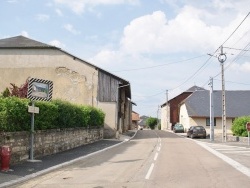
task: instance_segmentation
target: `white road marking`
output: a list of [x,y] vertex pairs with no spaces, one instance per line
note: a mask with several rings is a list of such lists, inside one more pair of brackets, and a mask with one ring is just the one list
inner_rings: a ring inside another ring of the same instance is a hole
[[[236,150],[240,151],[243,151],[247,149],[239,148],[215,148],[216,150],[221,151],[228,151],[232,150],[233,151],[238,151]],[[249,149],[249,151],[250,151],[250,150]]]
[[159,152],[161,149],[160,145],[157,149]]
[[156,161],[158,156],[158,153],[156,153],[154,157],[154,161]]
[[149,179],[154,167],[154,163],[152,163],[145,177],[145,179]]
[[212,146],[214,148],[233,148],[236,149],[234,148],[241,149],[249,149],[247,147],[233,146],[224,145],[218,144],[207,143],[207,145]]
[[223,150],[223,153],[250,153],[250,151],[226,151],[224,152]]
[[244,166],[236,161],[234,161],[234,160],[211,148],[204,143],[200,142],[197,142],[199,145],[206,149],[213,154],[220,158],[227,163],[233,167],[237,170],[241,172],[247,176],[250,177],[250,169]]

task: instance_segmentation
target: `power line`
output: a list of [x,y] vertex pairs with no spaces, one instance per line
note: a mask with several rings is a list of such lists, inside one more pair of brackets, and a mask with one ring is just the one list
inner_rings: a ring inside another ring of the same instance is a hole
[[143,97],[152,97],[156,96],[165,92],[166,91],[164,91],[151,95],[146,95],[144,96],[134,95],[132,96]]
[[198,72],[199,70],[200,72],[201,68],[205,66],[211,58],[211,57],[215,55],[215,53],[219,50],[217,49],[221,49],[219,48],[224,45],[233,35],[238,29],[246,19],[249,15],[250,13],[250,11],[241,22],[236,28],[229,36],[220,46],[220,47],[218,47],[208,60],[204,63],[205,64],[201,67],[191,76],[181,84],[175,88],[171,89],[172,90],[176,89],[181,86],[183,85],[197,74]]
[[246,51],[250,51],[250,50],[240,49],[228,47],[223,47],[223,48],[235,50]]
[[[250,83],[244,83],[231,81],[224,81],[226,82],[235,84],[246,85],[250,85]],[[216,79],[213,80],[220,81],[222,80]]]
[[[246,19],[249,15],[250,13],[249,11],[248,13],[245,17],[241,22],[231,34],[222,44],[221,46],[223,46],[232,36],[238,29]],[[218,50],[220,47],[217,49]]]
[[200,68],[193,74],[182,83],[176,87],[169,90],[174,90],[178,88],[183,85],[196,75],[204,66],[208,63],[212,56],[210,56]]
[[[227,42],[238,29],[243,23],[250,14],[250,12],[248,12],[248,13],[238,26],[236,28],[229,36],[220,46],[220,47],[217,48],[215,52],[211,55],[210,55],[211,57],[215,55],[215,54],[221,47],[222,46]],[[248,42],[248,45],[243,49],[241,49],[241,51],[234,60],[233,62],[237,60],[236,59],[243,50],[245,51],[245,53],[250,50],[246,50],[246,49],[249,44]],[[214,76],[212,77],[214,78],[221,74],[221,72],[220,72]],[[248,31],[238,40],[241,40],[243,36],[247,34],[249,31]],[[209,82],[206,82],[203,86],[207,84]],[[224,47],[227,48],[232,49],[234,48]],[[226,70],[229,66],[228,66],[224,69]]]
[[177,61],[164,64],[152,66],[139,68],[129,69],[120,70],[116,71],[111,71],[114,72],[119,72],[132,71],[141,70],[154,68],[158,67],[165,66],[178,63],[184,62],[199,58],[207,55],[201,55],[199,56],[193,57],[188,59]]
[[[200,68],[196,71],[189,77],[183,82],[179,85],[178,86],[168,90],[170,91],[170,92],[178,88],[186,83],[196,75],[209,61],[221,47],[222,46],[229,40],[238,29],[243,23],[249,15],[250,13],[250,12],[249,12],[236,28],[222,44],[215,50],[213,54],[210,55],[210,56]],[[115,72],[130,71],[137,70],[148,69],[157,67],[164,66],[176,63],[187,61],[197,58],[205,56],[203,55],[201,56],[199,56],[185,60],[169,63],[167,64],[159,65],[148,67],[134,69],[130,69],[118,71],[113,71]],[[146,97],[150,97],[155,96],[161,94],[166,91],[162,91],[162,92],[149,96],[144,96]],[[221,73],[218,73],[214,78],[218,76]],[[243,50],[246,51],[250,51],[248,50]],[[241,52],[239,54],[243,51],[241,49]],[[246,45],[245,49],[247,47]],[[237,58],[239,56],[238,54]],[[225,67],[228,68],[228,67],[229,66]],[[236,58],[235,59],[236,61]]]

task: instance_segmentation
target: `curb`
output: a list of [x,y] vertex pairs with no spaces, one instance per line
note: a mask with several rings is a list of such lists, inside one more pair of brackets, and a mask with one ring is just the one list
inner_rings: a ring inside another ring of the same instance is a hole
[[27,181],[38,176],[40,176],[50,172],[64,167],[74,163],[81,160],[92,156],[107,150],[111,149],[120,145],[124,143],[129,141],[134,138],[137,133],[137,130],[134,135],[131,137],[127,139],[123,139],[125,140],[121,142],[114,145],[100,150],[86,155],[81,157],[76,158],[67,162],[65,162],[61,164],[56,165],[40,171],[14,180],[0,184],[0,188],[6,187]]

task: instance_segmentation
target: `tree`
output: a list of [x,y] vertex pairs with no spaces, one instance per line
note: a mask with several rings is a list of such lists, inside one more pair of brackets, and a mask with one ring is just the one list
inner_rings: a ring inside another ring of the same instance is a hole
[[11,94],[8,88],[7,88],[1,93],[2,97],[9,97]]
[[157,118],[149,117],[146,121],[146,125],[150,127],[151,129],[155,129],[156,124],[157,126],[158,119]]
[[27,98],[28,88],[28,84],[29,80],[28,79],[30,78],[27,78],[26,82],[22,85],[19,87],[12,83],[11,84],[12,88],[10,88],[10,96],[15,96],[21,98]]
[[247,134],[246,123],[249,122],[250,122],[250,116],[241,116],[243,117],[239,117],[234,120],[231,129],[234,135],[239,136],[247,137],[248,133]]

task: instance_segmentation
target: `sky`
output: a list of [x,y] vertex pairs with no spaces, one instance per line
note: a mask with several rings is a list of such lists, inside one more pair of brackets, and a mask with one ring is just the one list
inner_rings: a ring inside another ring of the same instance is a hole
[[159,106],[180,94],[193,86],[198,86],[210,90],[209,81],[213,77],[213,90],[222,90],[221,66],[218,57],[221,52],[221,46],[223,46],[223,52],[227,58],[224,64],[225,90],[250,90],[250,0],[137,0],[0,0],[0,39],[21,35],[45,43],[56,46],[72,54],[130,82],[131,86],[132,101],[136,104],[132,110],[142,115],[154,117],[160,116],[160,110]]

